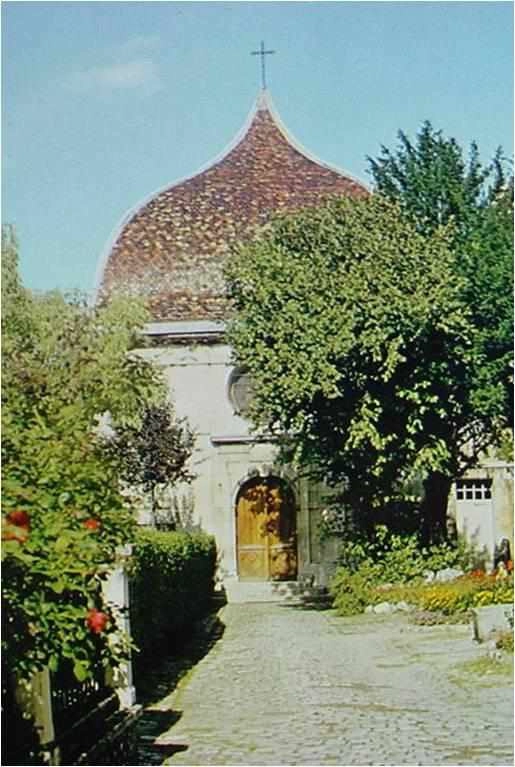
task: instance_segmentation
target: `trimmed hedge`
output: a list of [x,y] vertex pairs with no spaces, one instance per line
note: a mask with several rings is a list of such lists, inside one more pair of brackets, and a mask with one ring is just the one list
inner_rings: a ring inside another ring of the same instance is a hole
[[132,636],[140,651],[135,658],[137,664],[145,664],[157,652],[173,649],[181,643],[194,623],[208,611],[213,590],[217,554],[214,538],[203,533],[164,532],[139,528],[134,544],[130,574],[130,615]]

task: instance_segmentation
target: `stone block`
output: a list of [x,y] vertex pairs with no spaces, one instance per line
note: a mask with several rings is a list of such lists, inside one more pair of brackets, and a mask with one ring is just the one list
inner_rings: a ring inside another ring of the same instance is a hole
[[409,612],[413,610],[413,606],[409,604],[405,601],[400,601],[395,604],[394,608],[396,612]]
[[463,570],[459,568],[445,568],[436,572],[435,580],[438,582],[448,582],[456,579],[464,574]]
[[394,608],[392,604],[388,602],[382,602],[374,606],[374,614],[389,614],[393,612]]
[[472,617],[474,637],[477,641],[484,641],[489,639],[494,632],[501,631],[509,631],[513,630],[514,613],[514,607],[513,603],[505,603],[503,604],[490,605],[472,609]]

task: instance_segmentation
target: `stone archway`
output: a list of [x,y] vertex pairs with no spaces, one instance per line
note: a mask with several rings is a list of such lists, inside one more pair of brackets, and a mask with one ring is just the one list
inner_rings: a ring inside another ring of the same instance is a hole
[[297,574],[296,510],[294,496],[288,485],[278,477],[256,477],[244,483],[239,492],[236,501],[236,538],[238,573],[241,580],[296,580]]

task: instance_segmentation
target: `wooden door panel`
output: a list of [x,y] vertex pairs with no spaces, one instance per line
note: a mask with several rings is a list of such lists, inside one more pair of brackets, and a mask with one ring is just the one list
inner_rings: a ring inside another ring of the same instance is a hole
[[288,579],[296,578],[297,570],[295,523],[295,506],[293,496],[280,480],[272,478],[264,479],[251,480],[240,492],[237,503],[237,548],[238,570],[240,578],[249,580]]
[[297,568],[297,560],[295,548],[292,544],[273,545],[270,549],[270,577],[273,579],[289,579],[296,576]]
[[239,546],[238,557],[240,577],[252,580],[264,580],[268,578],[267,555],[265,546]]

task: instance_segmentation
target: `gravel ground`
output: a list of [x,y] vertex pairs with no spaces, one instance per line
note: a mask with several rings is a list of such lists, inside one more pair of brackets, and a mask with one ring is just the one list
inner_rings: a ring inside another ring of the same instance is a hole
[[513,765],[513,687],[511,674],[470,671],[466,663],[486,656],[486,650],[472,641],[470,627],[462,625],[418,626],[408,623],[406,616],[339,618],[331,611],[318,611],[276,604],[226,605],[218,615],[225,627],[223,635],[179,683],[175,690],[147,707],[143,721],[149,724],[138,764],[213,765]]

